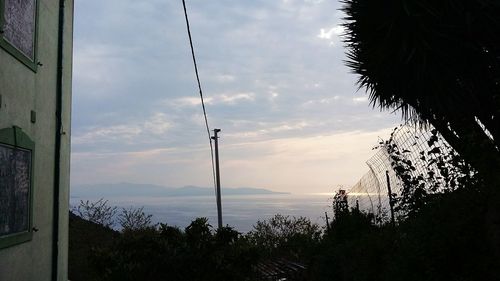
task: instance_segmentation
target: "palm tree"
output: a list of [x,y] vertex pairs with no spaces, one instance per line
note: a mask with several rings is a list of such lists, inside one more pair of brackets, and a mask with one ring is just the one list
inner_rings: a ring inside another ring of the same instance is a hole
[[358,0],[344,0],[346,36],[348,55],[347,65],[358,75],[360,88],[366,88],[373,106],[401,110],[405,119],[425,124],[429,123],[436,127],[461,156],[473,166],[484,181],[485,190],[490,195],[486,210],[491,245],[496,257],[500,257],[500,99],[500,0],[394,0],[390,1]]
[[430,123],[436,127],[453,147],[486,178],[499,174],[500,166],[500,77],[500,1],[491,0],[399,0],[395,1],[345,0],[344,10],[347,15],[346,19],[348,58],[347,65],[359,76],[359,86],[367,88],[372,105],[384,108],[400,109],[405,119]]

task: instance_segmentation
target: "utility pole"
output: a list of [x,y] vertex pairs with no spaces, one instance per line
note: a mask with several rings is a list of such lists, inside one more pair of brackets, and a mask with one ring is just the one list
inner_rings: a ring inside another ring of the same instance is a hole
[[390,182],[389,171],[386,170],[386,176],[388,192],[389,203],[390,207],[391,217],[391,222],[394,227],[395,225],[394,211],[393,206],[394,204],[392,196],[392,192]]
[[215,152],[215,157],[216,179],[216,200],[217,204],[218,220],[218,229],[221,229],[223,224],[222,221],[222,207],[221,198],[220,177],[219,163],[218,142],[218,136],[217,134],[222,130],[218,129],[214,129],[214,134],[215,135],[210,138],[214,140]]

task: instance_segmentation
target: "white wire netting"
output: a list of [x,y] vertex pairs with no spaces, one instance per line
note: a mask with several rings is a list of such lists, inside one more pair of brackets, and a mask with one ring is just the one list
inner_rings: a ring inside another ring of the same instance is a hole
[[[407,125],[395,129],[392,135],[392,142],[380,141],[379,145],[376,149],[376,153],[366,162],[368,170],[360,179],[357,183],[350,188],[348,192],[348,202],[350,207],[354,207],[358,206],[360,210],[374,214],[375,219],[380,222],[386,221],[389,217],[390,206],[389,193],[389,185],[394,199],[402,195],[403,187],[403,182],[395,169],[395,157],[404,161],[413,168],[406,171],[412,178],[416,178],[421,177],[426,190],[430,190],[434,193],[442,192],[441,187],[446,186],[440,174],[443,169],[439,169],[438,165],[442,165],[443,161],[437,161],[444,155],[450,155],[453,151],[443,138],[432,128],[425,129]],[[433,180],[425,180],[431,176]]]

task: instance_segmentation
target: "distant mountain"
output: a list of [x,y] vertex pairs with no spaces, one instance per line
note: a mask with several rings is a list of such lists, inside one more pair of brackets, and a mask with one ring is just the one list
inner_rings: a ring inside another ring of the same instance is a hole
[[[107,198],[112,197],[153,196],[157,197],[158,196],[173,197],[178,196],[210,196],[214,195],[214,188],[193,186],[187,186],[175,188],[149,184],[119,183],[114,184],[104,184],[82,185],[72,185],[71,190],[71,197],[100,197]],[[234,188],[229,188],[223,187],[222,191],[222,195],[265,195],[290,194],[285,192],[275,192],[267,189],[246,187]]]

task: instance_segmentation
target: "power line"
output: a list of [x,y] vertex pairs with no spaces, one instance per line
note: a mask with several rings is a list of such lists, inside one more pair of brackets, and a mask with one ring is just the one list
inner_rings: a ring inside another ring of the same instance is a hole
[[216,187],[215,167],[214,162],[214,153],[213,148],[210,131],[207,116],[204,101],[202,89],[200,81],[198,69],[194,50],[190,28],[185,1],[186,0],[182,0],[187,29],[193,62],[197,81],[202,108],[203,109],[204,119],[208,136],[210,147],[211,157],[212,171],[214,186],[214,190]]

